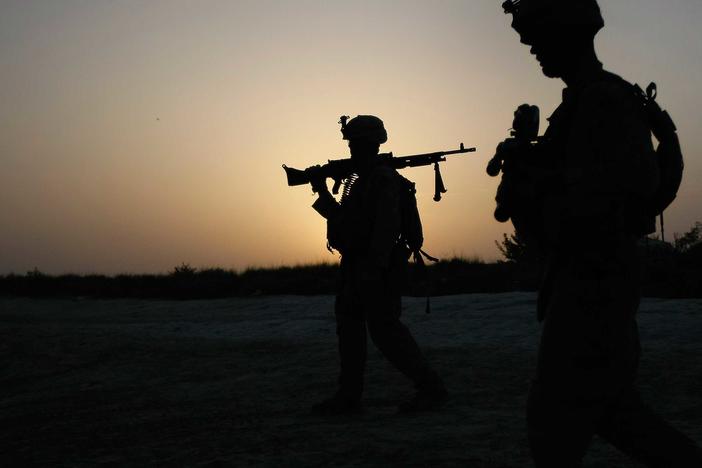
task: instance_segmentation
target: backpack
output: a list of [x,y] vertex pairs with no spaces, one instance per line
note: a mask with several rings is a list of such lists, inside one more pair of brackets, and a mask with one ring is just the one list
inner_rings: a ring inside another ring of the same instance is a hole
[[415,184],[403,176],[398,173],[401,189],[400,201],[401,223],[400,244],[406,246],[416,263],[420,264],[424,264],[422,256],[433,262],[438,262],[437,258],[431,256],[422,250],[424,238],[422,225],[417,205]]
[[657,93],[657,87],[655,83],[650,83],[645,92],[637,85],[633,85],[634,92],[641,103],[646,121],[653,135],[659,143],[656,149],[655,156],[660,175],[660,183],[656,192],[648,204],[642,229],[644,235],[656,233],[656,217],[660,215],[661,230],[664,241],[664,223],[663,212],[675,199],[681,183],[684,167],[684,162],[676,126],[667,112],[662,109],[656,101]]

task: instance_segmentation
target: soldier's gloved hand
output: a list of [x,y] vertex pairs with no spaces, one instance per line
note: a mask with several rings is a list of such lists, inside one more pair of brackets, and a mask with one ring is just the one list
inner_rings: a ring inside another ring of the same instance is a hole
[[311,181],[311,185],[314,192],[320,194],[327,193],[329,192],[326,181],[326,178],[318,178]]
[[320,194],[328,192],[326,181],[326,177],[322,175],[320,169],[319,171],[320,166],[315,166],[305,170],[308,172],[311,186],[314,192]]

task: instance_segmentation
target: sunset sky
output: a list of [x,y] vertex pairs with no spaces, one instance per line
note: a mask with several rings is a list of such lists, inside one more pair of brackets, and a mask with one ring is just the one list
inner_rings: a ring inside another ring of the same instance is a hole
[[[340,115],[375,114],[384,120],[390,139],[381,149],[399,155],[457,148],[460,143],[478,147],[478,152],[454,157],[441,167],[448,192],[441,203],[433,203],[433,172],[430,167],[405,170],[404,175],[416,181],[428,252],[440,256],[477,256],[488,261],[500,257],[494,242],[512,227],[493,220],[494,194],[498,180],[485,175],[485,166],[498,142],[507,137],[514,109],[525,101],[542,107],[542,125],[559,102],[563,83],[545,78],[503,13],[498,0],[428,1],[244,0],[214,1],[0,0],[0,274],[37,268],[48,273],[165,272],[184,261],[196,267],[245,268],[337,260],[325,250],[325,223],[310,207],[314,199],[309,187],[287,187],[281,164],[302,168],[349,154],[337,123]],[[597,38],[597,49],[605,67],[642,86],[656,80],[661,104],[671,113],[678,127],[687,165],[680,197],[666,213],[667,233],[687,231],[695,221],[702,221],[702,2],[698,0],[600,0],[607,25]]]

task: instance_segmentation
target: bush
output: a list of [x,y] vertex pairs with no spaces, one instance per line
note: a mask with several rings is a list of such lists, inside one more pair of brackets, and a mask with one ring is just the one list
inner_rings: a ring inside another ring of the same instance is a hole
[[682,254],[686,253],[702,241],[702,223],[696,222],[692,228],[686,233],[681,236],[674,234],[674,247],[677,252]]

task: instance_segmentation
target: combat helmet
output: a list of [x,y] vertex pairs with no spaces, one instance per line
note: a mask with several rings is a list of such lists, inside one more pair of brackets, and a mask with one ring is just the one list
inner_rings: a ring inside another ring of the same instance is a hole
[[513,14],[512,27],[519,33],[523,43],[532,45],[535,37],[540,33],[557,28],[589,34],[594,37],[604,25],[604,21],[597,0],[506,0],[502,5],[506,14]]
[[387,140],[387,134],[382,120],[375,116],[369,115],[360,115],[350,120],[348,116],[342,116],[339,122],[342,126],[341,130],[344,140],[362,140],[383,145]]

